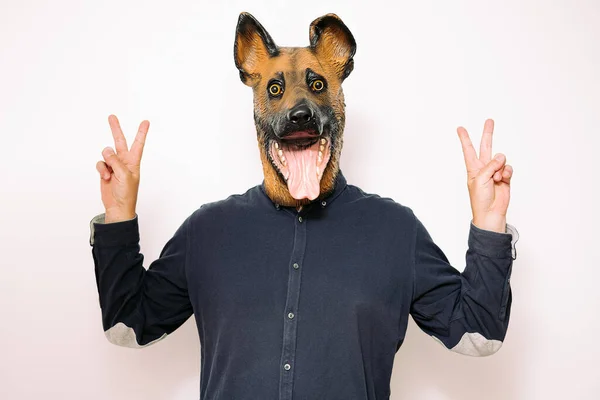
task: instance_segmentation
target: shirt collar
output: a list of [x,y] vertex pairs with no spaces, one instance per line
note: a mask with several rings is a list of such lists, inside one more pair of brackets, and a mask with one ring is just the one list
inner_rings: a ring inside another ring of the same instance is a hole
[[[335,181],[333,191],[329,194],[322,198],[318,198],[313,202],[309,204],[319,203],[322,208],[324,208],[331,204],[343,191],[347,187],[347,182],[342,172],[339,168]],[[285,207],[275,203],[274,203],[266,193],[265,182],[263,178],[260,188],[262,192],[267,198],[274,207],[278,209]]]

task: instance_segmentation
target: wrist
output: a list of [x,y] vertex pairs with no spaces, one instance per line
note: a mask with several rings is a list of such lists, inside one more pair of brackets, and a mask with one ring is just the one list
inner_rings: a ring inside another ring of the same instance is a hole
[[476,227],[485,230],[501,233],[506,233],[506,216],[499,216],[495,215],[493,216],[488,216],[481,218],[474,216],[472,222]]
[[105,223],[109,223],[120,222],[133,219],[136,215],[135,210],[121,210],[107,209],[105,212]]

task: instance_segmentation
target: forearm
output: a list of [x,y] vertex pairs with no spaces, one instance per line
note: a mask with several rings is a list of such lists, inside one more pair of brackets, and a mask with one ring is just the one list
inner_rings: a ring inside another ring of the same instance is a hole
[[[114,343],[123,345],[125,338],[114,338],[114,332],[119,330],[119,323],[124,324],[134,332],[137,344],[148,342],[144,338],[144,314],[136,309],[141,306],[140,300],[146,271],[143,266],[143,256],[140,252],[137,216],[129,220],[118,222],[103,224],[103,214],[92,219],[91,243],[93,246],[92,251],[95,267],[95,274],[102,316],[103,327],[109,340]],[[122,334],[132,335],[126,329]]]
[[464,354],[476,356],[483,356],[492,354],[498,350],[504,340],[508,327],[512,295],[510,285],[510,277],[512,272],[514,243],[517,239],[515,230],[512,226],[508,225],[509,234],[495,232],[481,229],[473,224],[470,230],[469,239],[469,246],[466,256],[466,267],[461,276],[462,285],[459,306],[453,314],[452,321],[449,326],[449,336],[447,344],[452,345],[451,350]]
[[421,223],[417,221],[415,261],[415,293],[411,310],[414,319],[424,331],[440,341],[449,349],[464,354],[479,356],[489,355],[498,350],[506,334],[511,304],[510,278],[513,260],[516,256],[514,245],[519,236],[513,226],[507,225],[508,233],[501,233],[483,230],[472,224],[469,231],[468,248],[466,255],[466,267],[462,273],[452,267],[439,247],[437,247]]
[[112,223],[101,224],[104,215],[100,214],[91,221],[91,230],[90,243],[94,259],[96,278],[105,333],[110,342],[122,346],[138,348],[149,345],[165,337],[176,329],[192,315],[192,308],[189,300],[185,270],[187,261],[188,235],[188,219],[183,223],[163,248],[158,259],[154,260],[146,270],[143,265],[143,256],[140,252],[139,241],[139,231],[137,215],[133,219]]

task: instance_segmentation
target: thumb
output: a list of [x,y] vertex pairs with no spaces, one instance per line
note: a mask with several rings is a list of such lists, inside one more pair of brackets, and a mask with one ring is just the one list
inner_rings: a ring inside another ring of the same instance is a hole
[[503,154],[499,153],[486,165],[481,169],[480,175],[486,179],[491,179],[495,173],[497,171],[501,170],[504,166],[506,162],[506,158]]
[[104,156],[105,163],[111,167],[115,174],[118,179],[121,180],[126,176],[127,170],[125,166],[115,153],[112,148],[106,147],[102,152],[103,158]]

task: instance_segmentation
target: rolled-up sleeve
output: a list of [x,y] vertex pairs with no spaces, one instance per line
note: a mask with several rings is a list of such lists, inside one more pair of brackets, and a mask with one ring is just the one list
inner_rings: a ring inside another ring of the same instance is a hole
[[145,347],[166,337],[186,321],[192,314],[192,307],[189,299],[185,272],[188,243],[188,217],[163,248],[158,259],[154,260],[146,270],[143,265],[144,256],[140,252],[138,218],[137,214],[133,219],[112,223],[104,223],[104,214],[99,214],[90,221],[90,244],[92,250],[104,332],[110,342],[117,345],[135,348]]
[[507,225],[506,233],[483,230],[471,223],[468,240],[468,249],[466,253],[466,267],[462,273],[452,266],[442,251],[434,242],[422,223],[415,217],[413,257],[414,279],[411,315],[420,328],[454,352],[474,356],[487,356],[499,350],[506,336],[509,321],[512,296],[510,283],[513,261],[516,257],[516,242],[518,238],[518,231],[511,225]]

